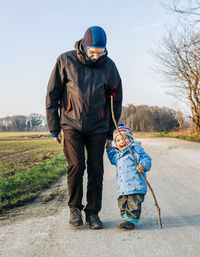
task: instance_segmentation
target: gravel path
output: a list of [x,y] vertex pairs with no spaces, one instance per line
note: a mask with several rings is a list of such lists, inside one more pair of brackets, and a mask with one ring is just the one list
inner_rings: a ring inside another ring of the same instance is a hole
[[[148,179],[156,195],[161,211],[163,229],[159,230],[157,219],[157,213],[150,190],[147,194],[143,206],[141,220],[134,231],[122,231],[117,228],[117,224],[120,220],[119,211],[117,205],[117,199],[118,195],[116,190],[115,171],[115,167],[110,164],[105,154],[105,168],[103,198],[103,206],[100,216],[104,224],[104,229],[96,231],[84,227],[81,229],[72,229],[68,223],[69,215],[69,210],[66,206],[66,177],[64,177],[52,188],[44,193],[40,199],[31,204],[21,208],[18,208],[4,216],[0,220],[0,256],[8,257],[30,257],[34,256],[41,257],[69,257],[86,257],[90,256],[97,257],[130,257],[200,257],[200,188],[199,184],[200,180],[200,144],[173,139],[159,138],[150,138],[146,139],[141,139],[142,145],[152,158],[153,162],[152,170],[148,173]],[[50,197],[52,193],[54,197],[52,201]]]

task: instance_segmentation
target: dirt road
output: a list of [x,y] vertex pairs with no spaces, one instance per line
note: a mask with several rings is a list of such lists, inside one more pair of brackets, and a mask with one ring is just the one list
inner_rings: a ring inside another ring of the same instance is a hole
[[182,141],[174,139],[156,138],[150,139],[141,139],[142,145],[152,158],[153,162],[152,170],[148,173],[148,178],[155,192],[161,210],[163,229],[159,231],[157,220],[157,214],[150,191],[148,191],[143,206],[141,220],[134,231],[122,231],[117,228],[117,224],[120,220],[119,211],[117,205],[117,196],[115,176],[115,168],[109,164],[106,154],[105,157],[105,169],[103,199],[103,206],[100,216],[105,225],[103,230],[95,231],[84,228],[77,230],[71,228],[68,224],[69,214],[69,210],[66,206],[66,179],[64,176],[54,187],[43,194],[40,199],[34,203],[22,208],[18,208],[0,219],[0,256],[8,257],[30,257],[34,256],[41,257],[69,257],[86,257],[90,256],[107,257],[168,257],[200,257],[200,251],[200,144]]

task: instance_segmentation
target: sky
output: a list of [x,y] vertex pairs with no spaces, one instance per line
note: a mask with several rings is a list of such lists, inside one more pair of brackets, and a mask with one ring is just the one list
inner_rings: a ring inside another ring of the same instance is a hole
[[87,28],[96,25],[103,27],[107,35],[107,45],[108,55],[115,63],[122,79],[123,87],[123,106],[128,104],[167,107],[176,109],[178,105],[175,99],[167,94],[168,89],[163,81],[157,78],[156,74],[152,72],[156,65],[155,61],[150,53],[151,49],[156,50],[157,46],[155,42],[162,38],[166,26],[175,24],[175,15],[166,10],[161,4],[159,0],[104,0],[98,1],[86,0],[82,1],[54,0],[0,0],[0,104],[0,117],[16,115],[28,115],[32,113],[37,113],[45,115],[45,99],[48,81],[52,70],[59,55],[67,51],[74,49],[74,45],[76,41],[82,38]]

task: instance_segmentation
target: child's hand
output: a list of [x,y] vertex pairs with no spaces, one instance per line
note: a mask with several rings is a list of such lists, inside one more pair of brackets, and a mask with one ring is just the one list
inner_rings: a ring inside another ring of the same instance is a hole
[[108,148],[112,147],[112,141],[108,139],[106,141],[106,148]]
[[144,167],[142,165],[138,165],[136,168],[137,171],[141,173],[144,171]]

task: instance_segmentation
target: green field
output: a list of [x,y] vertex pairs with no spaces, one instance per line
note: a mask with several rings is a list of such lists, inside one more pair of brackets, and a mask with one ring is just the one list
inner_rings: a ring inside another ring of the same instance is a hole
[[18,132],[8,133],[0,132],[0,213],[4,210],[13,206],[20,205],[37,197],[41,190],[50,186],[53,182],[57,181],[60,176],[66,172],[67,166],[62,150],[62,145],[55,143],[48,133]]

